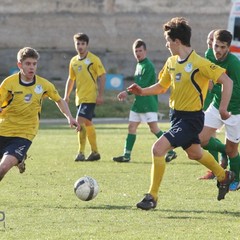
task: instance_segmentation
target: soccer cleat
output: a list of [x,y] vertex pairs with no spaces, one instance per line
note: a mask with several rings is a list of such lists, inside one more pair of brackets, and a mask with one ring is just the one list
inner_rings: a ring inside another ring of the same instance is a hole
[[129,162],[130,161],[130,157],[120,156],[118,157],[113,157],[112,160],[118,162]]
[[177,153],[174,151],[169,151],[165,156],[165,160],[166,162],[170,162],[175,159],[177,158]]
[[206,171],[208,172],[204,175],[198,178],[200,180],[208,180],[216,178],[215,177],[215,176],[212,171]]
[[80,152],[77,156],[76,155],[75,161],[85,161],[85,155],[84,154]]
[[240,182],[236,181],[235,181],[231,183],[229,187],[229,191],[235,191],[240,189]]
[[148,193],[149,194],[145,194],[145,196],[142,200],[142,201],[136,204],[137,208],[139,208],[143,210],[148,210],[156,208],[157,204],[157,201],[155,201],[152,195]]
[[95,161],[100,160],[101,157],[99,153],[96,152],[92,152],[88,157],[86,160],[87,161]]
[[225,171],[225,179],[222,181],[221,182],[217,181],[217,186],[219,190],[217,200],[218,198],[218,202],[219,201],[225,198],[225,196],[229,191],[229,187],[230,185],[234,180],[235,175],[234,172],[230,171]]
[[17,166],[19,170],[19,174],[20,172],[21,174],[25,172],[26,168],[25,160],[27,159],[27,155],[26,154],[24,158]]
[[228,158],[226,154],[222,154],[221,161],[220,159],[221,164],[219,164],[223,167],[222,168],[226,169],[228,165]]

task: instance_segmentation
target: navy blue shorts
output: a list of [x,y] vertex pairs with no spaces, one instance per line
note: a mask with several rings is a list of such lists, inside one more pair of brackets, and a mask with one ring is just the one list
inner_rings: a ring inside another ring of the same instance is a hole
[[20,162],[24,159],[26,155],[28,150],[32,143],[30,140],[24,138],[16,137],[10,137],[0,136],[0,158],[2,158],[4,154],[5,155],[10,155],[15,156],[18,160]]
[[199,134],[202,130],[204,126],[204,115],[203,111],[191,112],[181,111],[171,110],[171,127],[168,131],[164,133],[164,135],[168,140],[173,147],[183,147],[181,148],[186,149],[189,147],[193,144],[200,144],[199,135],[198,137]]
[[91,121],[94,116],[94,112],[96,104],[97,103],[83,103],[78,106],[77,116],[85,118]]

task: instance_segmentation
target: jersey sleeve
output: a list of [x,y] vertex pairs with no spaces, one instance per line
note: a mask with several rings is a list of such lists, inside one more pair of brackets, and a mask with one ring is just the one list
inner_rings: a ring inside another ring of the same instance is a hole
[[158,77],[159,83],[162,87],[167,88],[169,88],[171,84],[171,79],[170,75],[168,71],[168,61],[167,61],[161,71],[159,72]]
[[74,71],[72,66],[73,64],[73,59],[72,59],[69,64],[69,78],[74,81],[76,80],[76,75]]
[[106,71],[100,59],[97,57],[96,60],[96,64],[95,64],[97,75],[98,77],[106,73]]
[[45,94],[45,95],[51,99],[52,100],[56,102],[60,100],[61,98],[61,97],[58,92],[54,85],[52,83],[48,82],[47,90]]
[[207,60],[205,64],[199,67],[199,69],[202,75],[206,78],[210,80],[210,79],[215,83],[217,83],[218,78],[224,73],[227,71],[223,68],[214,64]]

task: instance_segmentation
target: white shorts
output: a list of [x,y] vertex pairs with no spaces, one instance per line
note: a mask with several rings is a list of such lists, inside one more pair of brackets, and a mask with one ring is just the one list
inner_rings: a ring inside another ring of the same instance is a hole
[[211,104],[205,113],[205,117],[204,126],[211,127],[211,128],[220,129],[224,124],[225,128],[225,134],[226,138],[232,142],[237,143],[239,143],[240,141],[240,114],[236,115],[232,115],[226,120],[222,120],[218,110]]
[[157,122],[158,120],[158,114],[155,112],[139,113],[132,111],[130,111],[129,116],[129,121],[134,122],[142,122],[142,123]]

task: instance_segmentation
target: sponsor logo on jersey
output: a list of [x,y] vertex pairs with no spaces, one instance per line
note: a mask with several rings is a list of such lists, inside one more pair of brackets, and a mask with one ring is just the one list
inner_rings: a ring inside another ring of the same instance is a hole
[[32,98],[32,94],[27,94],[26,96],[25,94],[24,100],[26,103],[30,102]]
[[175,81],[180,81],[181,79],[181,73],[177,73],[175,77]]

